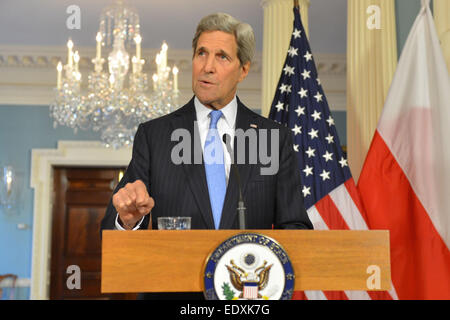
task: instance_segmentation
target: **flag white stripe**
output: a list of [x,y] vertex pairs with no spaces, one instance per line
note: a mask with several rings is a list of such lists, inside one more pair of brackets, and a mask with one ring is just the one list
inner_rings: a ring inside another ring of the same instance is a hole
[[328,226],[326,224],[318,211],[314,205],[307,210],[307,213],[312,224],[313,224],[314,230],[329,230]]
[[392,282],[392,279],[391,281],[391,290],[388,291],[388,292],[392,298],[392,299],[397,300],[399,299],[396,291],[394,286]]
[[307,290],[303,292],[305,293],[305,294],[309,301],[310,300],[328,300],[324,293],[321,291],[315,291]]
[[371,300],[371,298],[369,295],[366,291],[362,291],[346,290],[345,293],[347,296],[349,300]]
[[[326,224],[321,216],[315,206],[311,206],[307,211],[310,220],[313,225],[315,231],[316,230],[329,230],[328,226]],[[328,300],[324,293],[321,291],[306,290],[304,292],[308,300]]]
[[350,195],[347,190],[345,184],[341,184],[336,188],[329,193],[330,197],[338,209],[342,217],[348,226],[352,230],[367,230],[368,228],[366,223]]

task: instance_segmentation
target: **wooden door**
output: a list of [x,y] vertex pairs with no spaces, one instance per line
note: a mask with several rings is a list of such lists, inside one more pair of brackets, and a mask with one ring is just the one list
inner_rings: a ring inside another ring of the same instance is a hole
[[[119,180],[120,173],[125,168],[71,168],[55,167],[54,172],[54,182],[53,205],[51,267],[50,299],[114,299],[135,298],[135,295],[114,294],[102,295],[100,291],[101,277],[101,249],[100,224],[113,191]],[[79,269],[80,281],[80,288],[75,287],[77,283],[73,276]]]

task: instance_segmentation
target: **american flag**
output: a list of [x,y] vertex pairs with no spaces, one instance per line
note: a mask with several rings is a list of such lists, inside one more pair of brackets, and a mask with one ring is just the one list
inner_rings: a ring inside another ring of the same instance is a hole
[[[357,190],[350,172],[347,160],[342,150],[334,122],[319,78],[311,51],[300,17],[299,8],[294,7],[294,25],[289,48],[271,107],[269,118],[292,129],[294,140],[294,149],[298,157],[298,166],[301,173],[302,184],[301,190],[309,217],[316,230],[345,229],[368,230],[367,225],[362,215],[363,211]],[[321,299],[391,299],[391,295],[385,292],[353,291],[306,291],[294,293],[294,298]]]

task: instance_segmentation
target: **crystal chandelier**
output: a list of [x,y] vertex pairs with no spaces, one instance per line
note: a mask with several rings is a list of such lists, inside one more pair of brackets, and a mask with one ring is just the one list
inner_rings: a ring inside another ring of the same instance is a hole
[[[123,2],[119,0],[115,4],[105,8],[101,14],[99,31],[96,37],[96,56],[92,61],[94,68],[87,77],[87,92],[82,91],[82,75],[79,70],[80,55],[74,49],[74,45],[70,38],[67,44],[68,53],[67,64],[63,66],[60,61],[57,66],[57,83],[54,100],[50,106],[50,115],[54,120],[54,127],[61,125],[73,128],[76,134],[78,129],[100,131],[102,143],[108,147],[118,148],[131,145],[136,131],[139,124],[153,118],[159,117],[170,112],[178,107],[177,66],[171,68],[167,66],[167,44],[163,43],[161,50],[156,56],[157,71],[153,76],[153,90],[149,92],[147,75],[142,71],[145,61],[141,56],[141,40],[138,13],[132,8],[125,6]],[[106,62],[102,55],[102,46],[111,47],[107,60],[107,72],[102,65]],[[135,47],[135,54],[131,59],[131,71],[130,68],[130,56],[126,49],[134,43]]]

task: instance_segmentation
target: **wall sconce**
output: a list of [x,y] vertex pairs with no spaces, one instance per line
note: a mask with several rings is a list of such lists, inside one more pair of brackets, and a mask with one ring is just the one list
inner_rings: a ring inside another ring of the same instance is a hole
[[0,210],[9,215],[13,213],[17,206],[18,181],[18,177],[17,174],[12,166],[5,166],[1,168],[0,197]]

